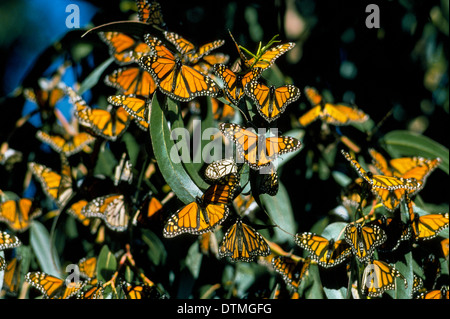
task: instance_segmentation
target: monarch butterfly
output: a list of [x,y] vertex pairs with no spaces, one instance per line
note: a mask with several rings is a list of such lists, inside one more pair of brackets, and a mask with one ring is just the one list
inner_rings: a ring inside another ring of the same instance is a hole
[[387,239],[386,234],[379,226],[375,225],[348,224],[345,229],[345,239],[351,247],[353,253],[360,262],[367,261],[372,255],[376,247],[377,247],[384,243]]
[[96,275],[97,257],[93,257],[87,258],[86,257],[79,260],[78,265],[81,278],[82,277],[83,277],[88,280],[92,280]]
[[245,88],[250,82],[257,80],[261,76],[262,70],[261,68],[254,68],[248,71],[241,74],[239,73],[237,74],[223,64],[214,64],[214,71],[219,77],[223,81],[224,91],[225,95],[233,104],[238,105],[245,93]]
[[275,196],[278,192],[279,188],[279,184],[277,171],[275,165],[271,163],[267,168],[262,169],[258,171],[251,171],[250,175],[251,174],[260,174],[257,178],[260,182],[260,186],[259,191],[260,194],[267,194],[270,196]]
[[99,284],[95,285],[94,285],[86,290],[87,291],[82,291],[78,293],[77,292],[76,298],[79,299],[103,299],[104,287],[101,285],[97,285]]
[[67,203],[71,197],[73,193],[73,184],[72,179],[71,168],[66,158],[61,153],[61,172],[60,174],[54,171],[50,168],[44,165],[33,162],[28,163],[29,168],[34,176],[37,178],[40,183],[45,194],[53,200],[59,207],[63,207]]
[[114,96],[108,96],[108,102],[115,106],[122,107],[134,118],[139,121],[148,123],[149,100],[137,97],[134,95],[118,95]]
[[409,196],[405,196],[405,200],[407,209],[409,214],[409,224],[412,229],[413,235],[414,240],[427,240],[435,238],[442,230],[449,227],[449,214],[448,212],[441,214],[429,214],[420,216],[414,212],[414,206]]
[[363,292],[370,297],[377,297],[381,296],[384,291],[389,290],[394,290],[396,286],[395,278],[397,277],[403,279],[405,287],[407,289],[407,282],[404,276],[394,267],[383,261],[378,260],[374,260],[367,264],[364,270],[362,279],[363,287]]
[[219,249],[219,258],[229,257],[232,262],[239,261],[252,262],[256,256],[268,256],[270,253],[270,247],[260,233],[258,232],[252,227],[242,222],[242,220],[238,219],[235,224],[230,227],[225,234]]
[[[3,279],[3,285],[2,289],[4,289],[8,294],[12,295],[16,295],[21,285],[21,265],[22,261],[15,257],[13,258],[7,263]],[[0,264],[0,271],[2,269]]]
[[276,59],[286,52],[292,49],[295,45],[295,43],[291,42],[286,43],[278,45],[267,50],[260,55],[256,57],[251,58],[249,61],[246,57],[230,32],[230,35],[235,44],[241,59],[244,63],[245,67],[250,68],[260,68],[263,70],[272,66]]
[[220,179],[230,174],[236,174],[238,169],[236,164],[233,159],[222,159],[213,162],[209,164],[206,168],[204,172],[205,177],[211,181],[215,181]]
[[108,45],[109,49],[110,55],[113,56],[118,64],[123,65],[129,64],[138,61],[140,57],[145,55],[150,54],[151,50],[149,46],[145,43],[130,36],[120,32],[99,32],[100,38]]
[[117,69],[110,74],[105,77],[104,82],[108,85],[117,89],[124,95],[130,95],[132,94],[146,98],[148,98],[153,94],[156,89],[156,84],[153,78],[150,73],[142,69],[143,68],[132,66],[134,67],[126,67]]
[[[387,160],[383,156],[382,154],[373,149],[369,149],[369,152],[373,160],[373,163],[381,173],[387,176],[392,176],[401,177],[406,179],[413,178],[421,182],[421,188],[423,188],[426,180],[430,173],[434,171],[441,161],[441,158],[429,159],[421,157],[406,157],[391,159],[388,164]],[[409,194],[414,194],[420,189],[409,192]]]
[[161,294],[160,294],[155,286],[151,286],[146,284],[134,284],[126,283],[122,285],[123,289],[128,300],[129,299],[161,299]]
[[443,286],[439,289],[427,291],[422,293],[417,296],[417,299],[450,299],[449,289],[448,286]]
[[207,55],[213,50],[223,45],[226,42],[223,40],[217,40],[207,44],[203,45],[197,49],[193,44],[184,38],[177,34],[173,32],[169,32],[165,31],[164,34],[167,40],[171,42],[182,56],[183,63],[190,64],[194,64],[198,63],[200,59]]
[[59,100],[60,101],[64,96],[64,92],[61,87],[57,85],[47,89],[41,88],[38,89],[24,88],[23,92],[26,99],[37,104],[41,109],[53,109]]
[[298,99],[301,94],[299,89],[293,85],[284,85],[279,87],[271,86],[269,87],[260,82],[254,81],[244,87],[245,92],[256,104],[259,114],[269,123],[278,118],[285,110],[287,106]]
[[368,225],[376,225],[382,229],[386,234],[387,238],[385,242],[377,248],[381,251],[393,251],[397,249],[401,243],[401,241],[405,241],[411,239],[411,228],[406,224],[402,222],[400,218],[394,217],[387,217],[383,215],[379,219],[369,222]]
[[73,216],[79,220],[84,226],[88,226],[90,222],[89,218],[81,214],[81,212],[82,208],[88,204],[88,201],[84,200],[79,200],[71,205],[67,210],[67,213]]
[[26,230],[30,227],[32,220],[38,217],[42,214],[42,210],[40,208],[34,207],[33,203],[30,199],[26,198],[22,198],[17,200],[8,200],[0,204],[0,221],[7,223],[9,227],[15,231],[22,232]]
[[139,64],[151,74],[157,84],[160,91],[172,98],[181,101],[187,102],[198,96],[210,96],[215,97],[219,92],[219,88],[215,82],[209,77],[188,66],[183,64],[180,59],[175,57],[158,39],[147,34],[144,36],[145,40],[152,49],[153,56],[144,56],[139,59]]
[[161,5],[156,1],[151,1],[151,4],[149,0],[136,0],[138,10],[138,14],[139,20],[148,24],[162,27],[165,26],[161,9]]
[[89,202],[89,203],[81,209],[81,214],[87,217],[95,217],[100,218],[104,221],[108,228],[114,231],[120,232],[124,231],[128,228],[128,224],[129,218],[128,209],[123,195],[115,194],[98,197]]
[[300,247],[307,250],[310,254],[310,258],[315,261],[321,266],[325,268],[333,267],[345,261],[351,254],[351,246],[344,240],[327,239],[314,233],[308,232],[296,234],[294,239],[296,244]]
[[225,54],[221,53],[212,53],[202,57],[202,59],[192,66],[193,68],[202,73],[206,74],[210,74],[213,70],[214,65],[217,64],[224,64],[228,63],[229,59],[229,56]]
[[449,253],[449,238],[448,238],[441,240],[441,245],[443,256],[447,259],[448,259]]
[[1,231],[0,234],[0,250],[15,248],[21,245],[22,244],[18,237],[5,231]]
[[361,205],[361,208],[364,208],[370,200],[365,197],[363,199],[361,195],[363,191],[363,179],[360,177],[358,177],[346,187],[342,190],[341,194],[341,198],[342,204],[349,212]]
[[77,153],[83,150],[89,150],[89,145],[95,141],[95,137],[85,132],[81,132],[67,138],[57,135],[50,135],[43,131],[37,130],[36,137],[43,142],[49,145],[55,151],[59,153],[64,153],[64,155],[68,157]]
[[255,200],[255,199],[252,194],[245,195],[241,193],[233,200],[233,204],[236,210],[240,216],[243,216],[251,214],[251,213],[256,211],[259,207]]
[[[344,156],[351,164],[362,178],[372,186],[372,190],[379,188],[389,190],[415,190],[421,187],[422,183],[414,178],[406,179],[399,177],[390,176],[382,175],[375,175],[370,172],[365,171],[357,161],[351,157],[348,153],[343,150],[340,150]],[[377,193],[374,194],[378,195]]]
[[163,231],[164,237],[174,237],[184,233],[188,233],[198,235],[211,231],[218,225],[222,223],[227,217],[229,213],[229,205],[233,199],[235,191],[239,183],[239,177],[235,174],[230,174],[221,179],[219,182],[209,187],[201,197],[197,197],[196,200],[181,208],[166,221]]
[[236,113],[235,109],[231,106],[227,104],[223,103],[217,99],[213,98],[211,98],[212,111],[214,119],[214,120],[219,121],[225,121],[229,120],[234,119]]
[[24,279],[43,294],[43,298],[48,299],[68,299],[73,297],[84,287],[85,283],[80,281],[76,282],[67,282],[67,281],[50,275],[42,272],[28,272]]
[[159,200],[155,197],[151,196],[147,196],[144,200],[143,203],[136,213],[134,218],[132,222],[135,227],[138,223],[142,225],[147,226],[150,220],[156,215],[161,213],[163,209],[163,206]]
[[302,145],[300,141],[294,138],[287,136],[265,138],[264,143],[260,143],[260,137],[251,131],[237,124],[231,123],[221,123],[219,127],[222,133],[236,144],[237,150],[247,164],[253,169],[258,170],[263,168],[269,166],[276,157],[285,153],[292,152],[298,150]]
[[324,102],[321,95],[317,91],[316,89],[309,87],[305,87],[305,93],[313,108],[299,118],[299,121],[302,126],[306,126],[317,119],[321,119],[323,122],[337,126],[342,125],[347,125],[351,123],[361,123],[367,121],[369,117],[367,114],[360,110],[343,104],[333,104]]
[[284,281],[289,289],[294,290],[298,289],[301,282],[305,277],[307,275],[310,264],[310,259],[302,260],[295,260],[290,257],[286,256],[277,256],[272,259],[272,264],[276,272],[277,272],[282,276]]
[[75,107],[75,116],[79,119],[80,124],[90,129],[96,135],[102,136],[104,138],[111,141],[115,141],[125,132],[128,127],[130,122],[130,118],[126,110],[122,107],[115,109],[109,105],[108,110],[100,109],[94,109],[88,106],[84,100],[70,87],[66,87],[66,91],[69,96],[71,102]]

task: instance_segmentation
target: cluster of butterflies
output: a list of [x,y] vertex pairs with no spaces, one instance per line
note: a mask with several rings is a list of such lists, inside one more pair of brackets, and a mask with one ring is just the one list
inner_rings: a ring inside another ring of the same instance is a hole
[[[291,84],[275,87],[266,83],[262,75],[279,57],[293,48],[295,43],[288,43],[272,46],[272,41],[249,58],[230,34],[239,54],[238,62],[228,67],[229,56],[214,51],[225,43],[221,39],[197,47],[177,33],[167,31],[158,2],[145,0],[136,0],[139,20],[161,32],[160,38],[147,32],[142,38],[116,31],[103,31],[98,34],[120,67],[104,78],[104,84],[116,89],[118,94],[109,96],[107,109],[91,107],[75,89],[61,83],[40,92],[25,90],[26,96],[51,110],[60,99],[67,95],[74,108],[73,113],[83,131],[67,124],[63,117],[58,117],[64,128],[60,134],[39,130],[35,137],[50,146],[61,158],[59,171],[33,161],[27,166],[46,194],[60,210],[66,210],[84,225],[97,229],[100,222],[113,232],[125,232],[131,224],[143,223],[163,210],[163,204],[153,196],[144,197],[133,218],[130,201],[126,194],[116,191],[106,195],[78,197],[80,189],[67,158],[82,152],[91,153],[99,139],[112,143],[118,141],[133,121],[143,131],[148,130],[152,97],[157,91],[176,101],[195,104],[196,98],[204,96],[211,98],[214,117],[223,136],[235,144],[237,153],[259,182],[251,192],[275,196],[279,190],[275,161],[280,155],[301,150],[302,142],[289,136],[260,136],[252,128],[229,122],[234,119],[237,110],[244,113],[242,100],[246,97],[253,102],[258,114],[270,125],[284,114],[288,105],[298,100],[301,94],[300,89]],[[381,153],[370,148],[369,152],[379,173],[367,172],[347,151],[342,153],[359,175],[356,186],[344,195],[348,205],[361,209],[372,195],[393,217],[387,216],[350,223],[342,230],[343,238],[328,239],[318,234],[307,232],[294,234],[294,242],[308,253],[308,259],[289,254],[281,255],[273,254],[270,248],[273,243],[263,237],[252,224],[244,220],[254,206],[258,207],[255,197],[242,201],[241,166],[231,159],[223,159],[209,164],[203,173],[210,186],[192,202],[181,207],[164,221],[163,236],[169,238],[185,234],[195,235],[206,240],[232,215],[236,215],[234,223],[225,231],[217,256],[234,261],[250,262],[266,258],[290,289],[295,291],[308,273],[309,266],[313,263],[325,268],[346,264],[352,256],[366,267],[372,265],[372,273],[364,273],[365,293],[370,297],[379,297],[384,291],[395,289],[395,278],[400,277],[407,284],[404,276],[390,264],[374,257],[375,252],[391,252],[397,250],[403,242],[419,243],[436,237],[443,229],[448,228],[448,213],[419,215],[411,198],[424,187],[428,175],[440,164],[440,159],[413,157],[386,160]],[[42,293],[44,298],[102,298],[105,286],[96,280],[96,258],[82,260],[78,263],[83,281],[74,283],[40,272],[29,272],[24,279]],[[317,120],[330,125],[346,125],[365,122],[370,118],[367,114],[353,106],[329,103],[313,87],[306,87],[304,92],[312,107],[297,120],[304,127]],[[42,210],[29,198],[14,198],[0,203],[0,221],[6,223],[13,232],[24,233],[30,226],[32,221],[42,215]],[[124,283],[121,287],[128,298],[160,297],[152,286]],[[124,155],[115,171],[114,186],[124,182],[129,185],[133,183],[133,167]],[[8,263],[0,257],[0,271],[5,269],[5,286],[13,288],[18,260],[14,259]],[[16,248],[21,244],[19,238],[7,232],[1,232],[0,250]],[[448,297],[448,286],[441,289],[416,294],[421,298]],[[407,215],[405,223],[397,213],[403,202]],[[414,293],[421,290],[420,284],[415,284]],[[448,259],[448,238],[446,254]]]

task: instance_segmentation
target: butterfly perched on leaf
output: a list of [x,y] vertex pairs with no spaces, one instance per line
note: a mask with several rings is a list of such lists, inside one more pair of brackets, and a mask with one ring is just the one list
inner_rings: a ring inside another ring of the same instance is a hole
[[219,258],[229,257],[232,262],[241,261],[250,262],[254,260],[255,257],[260,256],[264,257],[270,255],[270,248],[268,244],[261,234],[248,224],[243,223],[241,219],[238,219],[235,224],[234,224],[228,229],[223,238],[219,248]]
[[292,137],[286,136],[271,137],[265,138],[237,124],[231,123],[222,123],[218,126],[224,135],[235,143],[239,154],[252,169],[259,170],[270,165],[278,156],[289,152],[293,152],[301,148],[302,145],[300,141]]
[[367,223],[367,225],[376,225],[386,233],[387,238],[385,242],[377,248],[381,251],[393,251],[398,248],[402,241],[408,241],[411,237],[411,228],[398,217],[400,216],[387,217],[383,215],[379,218]]
[[66,91],[69,96],[71,102],[75,107],[74,113],[80,124],[91,130],[93,134],[104,138],[111,141],[116,141],[127,129],[130,123],[130,117],[127,111],[123,107],[119,107],[116,109],[110,105],[108,109],[92,108],[85,102],[83,98],[79,95],[70,87],[66,87]]
[[172,98],[179,101],[186,102],[191,100],[199,96],[210,96],[215,97],[219,92],[219,86],[208,76],[203,74],[189,66],[183,64],[180,58],[175,57],[175,55],[164,46],[160,40],[147,33],[144,37],[146,42],[150,47],[152,51],[152,55],[143,56],[139,60],[140,66],[149,72],[155,81],[160,91]]
[[288,256],[275,256],[272,260],[272,264],[276,272],[280,274],[289,289],[294,290],[298,289],[301,282],[307,275],[310,264],[310,259],[305,259],[295,260]]
[[420,215],[414,211],[414,205],[411,199],[407,195],[405,200],[409,218],[408,224],[412,229],[412,235],[414,240],[429,240],[434,238],[443,230],[449,227],[449,213],[447,212],[440,214],[432,214]]
[[360,262],[367,261],[372,255],[376,248],[384,243],[387,239],[387,235],[379,226],[375,225],[363,225],[356,223],[358,224],[348,224],[345,229],[344,235],[347,242],[350,245],[352,252]]
[[395,280],[397,277],[403,279],[405,287],[406,289],[408,285],[404,276],[394,267],[383,261],[377,260],[373,260],[367,264],[365,269],[363,273],[362,281],[362,285],[363,293],[370,297],[377,297],[381,296],[384,292],[388,290],[392,290],[396,289],[396,282]]
[[65,137],[58,135],[53,134],[49,134],[43,131],[37,130],[36,136],[39,140],[47,144],[55,151],[59,153],[64,153],[64,155],[68,157],[78,153],[84,150],[90,150],[89,146],[95,141],[95,137],[85,132],[79,132],[74,135]]
[[199,62],[203,57],[209,55],[211,51],[216,49],[222,46],[226,42],[223,40],[217,40],[203,45],[197,48],[190,42],[186,39],[179,35],[173,32],[169,32],[165,31],[164,34],[167,40],[173,44],[182,57],[182,62],[185,64],[195,64]]
[[151,50],[148,45],[140,40],[126,34],[119,32],[99,32],[100,37],[108,46],[110,51],[110,55],[113,56],[118,64],[123,65],[129,64],[134,62],[135,64],[139,59],[141,57],[150,54]]
[[42,210],[34,205],[31,199],[25,198],[21,198],[17,200],[11,199],[0,203],[0,221],[7,223],[9,227],[15,231],[23,232],[29,228],[33,219],[37,218],[42,214]]
[[102,219],[105,223],[107,227],[114,231],[121,232],[125,231],[128,227],[129,221],[129,217],[128,206],[125,199],[124,195],[120,194],[111,194],[109,195],[101,196],[94,199],[90,201],[87,205],[82,208],[81,213],[83,216],[90,218],[94,217]]
[[153,94],[157,87],[155,82],[153,78],[150,73],[137,66],[129,66],[114,70],[113,72],[105,77],[104,81],[107,85],[115,88],[119,90],[121,94],[128,95],[132,95],[141,96],[144,98],[149,98]]
[[[422,183],[414,178],[409,178],[407,179],[400,177],[381,175],[374,175],[372,172],[364,170],[359,163],[343,150],[341,151],[344,156],[351,164],[361,177],[370,185],[372,193],[377,196],[386,208],[391,211],[399,205],[395,206],[393,205],[397,203],[392,202],[392,199],[397,198],[401,199],[408,192],[418,190],[422,185]],[[385,190],[392,192],[397,195],[394,197],[385,197],[390,192],[382,192]]]
[[350,245],[344,240],[340,240],[328,239],[322,236],[309,232],[295,234],[295,243],[300,247],[307,250],[311,259],[317,262],[322,267],[328,268],[336,266],[346,261],[351,254],[352,253]]
[[43,192],[55,202],[58,207],[63,207],[69,200],[72,197],[73,189],[72,170],[68,162],[66,157],[61,154],[61,174],[44,165],[29,161],[28,166],[32,173],[41,185]]
[[301,95],[300,89],[292,85],[284,85],[279,87],[271,86],[270,87],[258,81],[253,81],[244,87],[245,92],[255,103],[259,114],[269,123],[277,119],[285,110],[288,105],[296,101]]
[[229,213],[229,205],[233,199],[236,190],[239,185],[239,177],[235,174],[230,174],[220,179],[208,188],[201,197],[197,197],[194,201],[184,206],[171,216],[165,223],[163,231],[164,237],[174,237],[184,233],[189,233],[195,235],[199,235],[208,232],[213,231],[215,227],[223,222],[227,217]]
[[223,81],[224,92],[226,96],[233,104],[238,105],[240,101],[244,96],[246,86],[253,81],[257,80],[261,76],[262,72],[262,68],[254,68],[250,70],[236,73],[226,66],[222,64],[214,64],[214,70],[215,74]]
[[362,111],[356,108],[342,104],[335,104],[324,102],[322,97],[317,90],[311,87],[306,87],[304,91],[313,108],[299,118],[299,121],[302,126],[306,126],[318,119],[320,119],[326,123],[338,126],[343,125],[348,125],[352,123],[362,123],[368,120],[369,116]]
[[139,21],[144,22],[150,25],[164,27],[165,23],[163,17],[160,3],[156,1],[144,0],[136,0],[138,11],[138,15]]
[[85,283],[81,281],[75,282],[66,282],[66,280],[58,278],[48,274],[41,272],[30,272],[25,276],[25,280],[42,293],[44,299],[68,299],[74,297],[84,287]]

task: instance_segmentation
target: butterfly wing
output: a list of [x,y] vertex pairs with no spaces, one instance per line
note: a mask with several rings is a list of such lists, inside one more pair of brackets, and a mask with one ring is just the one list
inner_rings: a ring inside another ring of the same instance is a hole
[[163,18],[161,7],[160,3],[156,1],[144,0],[136,0],[138,11],[138,15],[139,21],[147,23],[151,25],[161,26],[161,27],[165,25]]
[[366,225],[363,226],[359,224],[348,224],[345,229],[345,239],[351,247],[353,253],[357,258],[361,262],[368,260],[372,255],[376,247],[379,246],[385,242],[387,238],[386,234],[379,226],[375,225],[368,226]]
[[132,37],[120,32],[100,32],[99,35],[102,40],[108,45],[110,51],[110,55],[116,59],[116,62],[122,65],[129,64],[135,62],[137,62],[140,57],[146,55],[150,53],[150,49],[148,45]]
[[145,98],[149,98],[153,93],[156,89],[156,84],[152,77],[150,73],[146,71],[139,67],[125,67],[116,70],[107,76],[106,76],[104,80],[106,84],[117,89],[121,91],[122,94],[127,95],[134,94]]
[[3,231],[1,231],[0,234],[0,250],[2,250],[14,248],[19,246],[22,244],[18,237],[7,232]]
[[381,296],[384,291],[389,290],[393,290],[396,286],[395,282],[395,278],[398,277],[404,280],[405,288],[407,287],[407,282],[404,276],[394,267],[383,261],[375,260],[365,268],[363,275],[362,282],[364,283],[363,288],[364,293],[370,297],[377,297]]
[[125,231],[128,227],[129,215],[125,199],[123,195],[116,194],[112,194],[95,198],[82,208],[81,214],[88,218],[95,217],[100,218],[104,221],[108,228],[114,231],[121,232]]
[[265,240],[255,229],[239,220],[232,226],[228,230],[224,236],[219,251],[219,258],[229,257],[231,261],[242,261],[249,262],[253,261],[256,256],[268,256],[270,253],[270,248]]
[[248,68],[260,68],[263,70],[272,66],[276,59],[282,55],[286,52],[292,49],[296,44],[292,42],[288,42],[290,43],[281,44],[271,48],[264,52],[259,59],[252,58],[245,63]]
[[14,231],[22,232],[29,228],[31,221],[42,214],[42,210],[38,208],[34,209],[33,204],[31,200],[26,198],[22,198],[17,201],[13,200],[9,200],[4,202],[0,204],[0,221],[6,222]]
[[280,274],[288,287],[292,290],[296,290],[299,286],[301,281],[306,275],[308,271],[310,263],[309,260],[299,260],[297,261],[287,256],[275,256],[272,260],[272,264],[276,272]]
[[260,114],[266,121],[271,122],[279,117],[285,110],[289,104],[297,100],[300,96],[300,90],[296,87],[292,85],[286,85],[276,88],[273,86],[269,87],[262,83],[254,81],[245,86],[245,93],[254,101],[257,106],[257,109]]

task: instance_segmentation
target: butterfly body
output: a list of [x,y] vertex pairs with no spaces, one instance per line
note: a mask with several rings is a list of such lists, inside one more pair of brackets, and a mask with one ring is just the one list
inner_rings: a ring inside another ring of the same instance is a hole
[[350,224],[345,227],[345,239],[351,247],[353,253],[357,258],[361,262],[367,261],[372,255],[376,247],[381,245],[386,241],[387,237],[384,231],[377,225],[372,225]]

